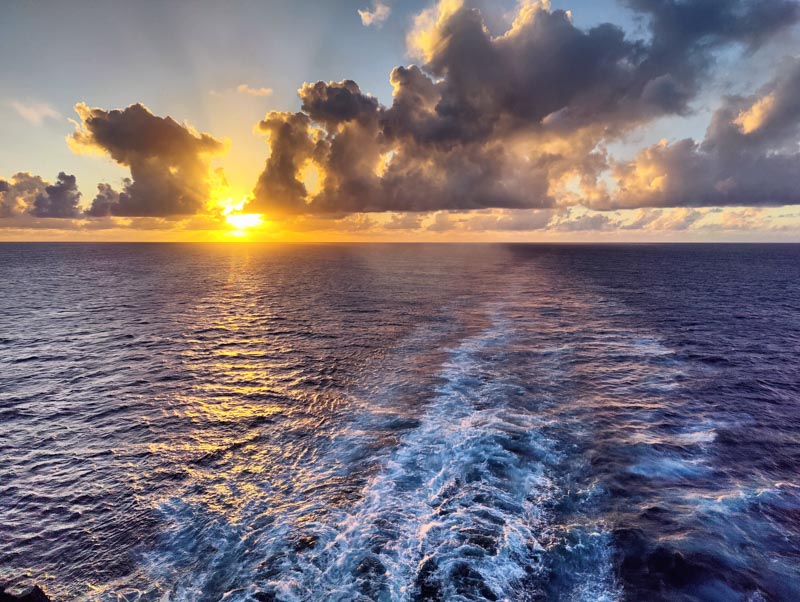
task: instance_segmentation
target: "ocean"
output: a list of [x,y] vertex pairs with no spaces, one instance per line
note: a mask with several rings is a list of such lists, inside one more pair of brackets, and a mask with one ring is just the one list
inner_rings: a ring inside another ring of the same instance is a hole
[[0,248],[0,583],[40,583],[54,600],[294,601],[515,600],[613,601],[618,600],[800,601],[800,245],[516,245],[8,244]]

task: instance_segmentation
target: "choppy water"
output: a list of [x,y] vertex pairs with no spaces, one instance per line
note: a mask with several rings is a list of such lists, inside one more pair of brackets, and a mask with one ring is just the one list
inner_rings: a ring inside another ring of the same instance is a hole
[[28,245],[0,244],[0,579],[43,583],[57,600],[649,600],[799,600],[800,585],[800,246],[523,246],[378,245],[356,246],[180,245]]

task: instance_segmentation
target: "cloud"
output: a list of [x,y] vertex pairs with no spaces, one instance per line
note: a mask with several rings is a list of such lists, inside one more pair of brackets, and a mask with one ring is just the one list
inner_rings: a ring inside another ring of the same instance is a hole
[[272,88],[263,87],[255,88],[251,87],[246,84],[241,84],[237,87],[237,91],[240,93],[252,96],[261,97],[265,97],[271,95],[273,92]]
[[467,212],[440,211],[434,213],[426,228],[427,231],[438,232],[458,231],[465,232],[530,232],[547,230],[561,216],[566,215],[565,211],[556,209],[512,210],[483,210]]
[[442,233],[453,229],[457,227],[458,221],[451,219],[445,211],[435,213],[433,221],[427,226],[426,230],[432,232]]
[[473,231],[505,231],[509,232],[524,231],[538,231],[546,229],[557,214],[557,210],[546,209],[544,210],[503,210],[486,214],[479,214],[471,216],[464,224],[465,229]]
[[[409,51],[423,63],[392,70],[393,101],[384,107],[352,81],[307,83],[300,88],[301,112],[270,112],[256,128],[268,137],[271,153],[254,190],[250,209],[279,215],[296,214],[344,215],[361,212],[421,212],[487,209],[550,209],[581,203],[601,209],[731,202],[755,191],[756,178],[746,186],[726,178],[709,182],[707,156],[723,153],[711,150],[715,135],[701,145],[691,141],[652,147],[631,164],[613,160],[606,145],[661,117],[687,115],[713,69],[716,54],[733,47],[752,51],[800,18],[797,4],[788,0],[722,0],[712,5],[704,0],[627,0],[626,4],[647,22],[649,39],[632,39],[619,27],[608,22],[585,30],[575,26],[568,11],[552,10],[547,1],[521,1],[508,28],[496,35],[490,32],[478,7],[464,0],[443,0],[418,15],[408,39]],[[716,168],[720,175],[730,168],[763,169],[784,175],[786,155],[775,156],[775,139],[791,140],[771,124],[797,122],[793,101],[775,85],[770,100],[754,98],[731,100],[726,110],[736,110],[722,135],[752,138],[750,155]],[[690,190],[658,176],[660,168],[685,171],[697,185]],[[321,175],[318,190],[312,190],[304,176],[312,168]],[[774,203],[792,199],[768,186],[764,190]],[[708,193],[712,190],[738,189],[739,193]]]
[[763,208],[746,208],[744,209],[728,210],[721,212],[718,222],[704,225],[707,229],[732,230],[752,230],[761,228],[764,229],[779,230],[783,228],[774,224],[765,223]]
[[686,230],[691,228],[706,216],[704,212],[696,209],[688,208],[676,208],[671,210],[649,209],[640,209],[633,221],[626,223],[620,223],[619,228],[627,230]]
[[12,176],[10,180],[0,179],[0,218],[9,218],[21,215],[28,212],[33,207],[36,196],[44,192],[47,183],[40,177],[23,171]]
[[334,231],[340,233],[345,233],[368,234],[374,230],[378,224],[374,219],[364,214],[355,214],[334,218],[328,218],[316,216],[296,216],[283,224],[286,229],[295,232],[315,232]]
[[197,132],[188,125],[181,125],[170,117],[157,117],[141,104],[135,104],[121,110],[108,111],[81,103],[74,108],[82,120],[78,128],[67,140],[75,152],[92,151],[106,153],[119,164],[130,168],[131,177],[118,193],[106,184],[101,187],[88,212],[90,216],[168,217],[192,215],[201,211],[209,200],[213,175],[210,169],[210,158],[222,152],[225,147],[223,143],[209,134]]
[[0,218],[2,227],[11,227],[23,224],[27,227],[40,227],[48,225],[52,226],[52,221],[43,222],[40,218],[47,220],[61,220],[59,227],[63,226],[64,220],[82,218],[79,203],[81,195],[78,190],[75,176],[60,172],[55,183],[50,184],[39,176],[20,171],[8,180],[0,179]]
[[391,220],[384,224],[384,228],[390,230],[419,230],[422,226],[422,215],[415,213],[397,213],[392,215]]
[[753,133],[760,129],[768,122],[775,111],[776,105],[776,97],[774,93],[770,93],[765,96],[757,100],[748,108],[740,110],[739,114],[732,122],[738,127],[742,134],[748,135]]
[[562,218],[555,221],[550,228],[557,231],[568,232],[591,231],[607,231],[616,229],[616,224],[608,215],[597,213],[574,215],[571,211]]
[[[305,83],[299,88],[300,111],[268,113],[256,126],[270,150],[244,211],[261,213],[299,231],[339,229],[350,232],[506,232],[540,232],[729,230],[786,227],[758,208],[800,202],[800,57],[774,63],[773,78],[760,88],[720,98],[704,136],[649,144],[631,156],[614,157],[615,142],[632,141],[655,120],[693,115],[714,77],[717,59],[754,51],[800,20],[799,3],[787,0],[623,0],[645,27],[634,37],[610,22],[587,28],[576,27],[569,12],[552,9],[546,0],[521,0],[508,19],[483,0],[442,0],[416,16],[406,43],[419,64],[396,67],[390,74],[392,101],[384,105],[351,80]],[[0,182],[0,214],[4,225],[64,222],[65,227],[104,227],[108,224],[132,224],[141,228],[176,228],[188,224],[217,227],[210,201],[222,176],[211,169],[211,159],[225,150],[223,141],[170,118],[157,116],[141,104],[112,110],[76,105],[80,122],[68,141],[75,152],[99,152],[131,170],[119,186],[101,182],[87,210],[82,211],[75,178],[62,172],[53,184],[23,172]],[[390,14],[388,5],[377,1],[360,13],[365,25],[379,25]],[[225,92],[264,97],[272,90],[242,84]],[[54,117],[25,105],[32,123]],[[709,211],[707,207],[749,207]]]
[[338,83],[334,82],[326,83],[304,84],[298,92],[302,103],[302,109],[312,120],[330,127],[355,120],[371,122],[377,115],[379,104],[375,98],[362,94],[358,84],[350,79]]
[[784,205],[800,203],[800,152],[797,141],[800,136],[800,59],[791,59],[782,64],[776,77],[756,94],[746,97],[727,97],[715,112],[703,142],[685,139],[670,143],[664,141],[640,151],[632,161],[615,163],[613,170],[616,191],[597,204],[598,208],[751,205]]
[[30,123],[37,126],[42,125],[45,120],[50,119],[57,120],[62,118],[60,113],[48,103],[42,102],[23,103],[18,101],[12,101],[9,104],[21,117]]
[[[91,217],[107,217],[113,215],[120,207],[120,194],[109,183],[101,183],[97,185],[98,192],[94,198],[89,209],[86,210],[86,214]],[[131,179],[125,179],[123,183],[123,190],[129,189],[132,184]]]
[[741,41],[752,47],[760,46],[775,32],[800,19],[800,5],[793,0],[717,0],[713,3],[706,0],[622,0],[625,5],[649,18],[654,40],[655,55],[664,60],[670,60],[663,54],[670,50],[694,50],[701,46],[715,45],[732,41]]
[[391,7],[381,0],[372,0],[371,9],[359,9],[358,12],[362,23],[365,27],[374,26],[380,28],[389,17],[391,13]]
[[47,218],[76,218],[80,216],[78,205],[81,195],[77,187],[75,176],[59,172],[56,183],[45,187],[44,191],[37,194],[29,211],[33,216]]
[[271,152],[254,191],[255,201],[249,205],[249,209],[257,209],[262,205],[268,207],[272,213],[285,214],[304,213],[305,199],[308,193],[306,186],[299,178],[299,173],[302,167],[313,155],[316,147],[310,118],[303,113],[288,113],[272,112],[256,126],[258,131],[268,136],[271,146]]

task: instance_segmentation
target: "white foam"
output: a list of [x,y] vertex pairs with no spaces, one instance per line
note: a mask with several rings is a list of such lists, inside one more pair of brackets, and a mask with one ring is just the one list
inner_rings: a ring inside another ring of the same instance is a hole
[[[337,441],[322,465],[320,457],[296,478],[306,491],[278,512],[259,502],[234,520],[200,504],[188,505],[176,500],[160,508],[167,522],[165,547],[147,557],[145,569],[155,584],[171,584],[170,600],[198,600],[211,584],[229,600],[245,600],[247,593],[235,585],[247,583],[248,592],[273,591],[282,600],[328,600],[378,599],[407,601],[416,597],[422,580],[447,599],[460,599],[459,587],[473,587],[472,595],[480,599],[480,589],[500,600],[522,599],[537,592],[524,592],[544,580],[554,536],[549,508],[563,495],[550,471],[557,462],[555,444],[544,436],[542,413],[519,402],[525,392],[518,381],[526,377],[518,365],[503,359],[516,325],[505,318],[498,307],[493,321],[486,329],[452,349],[436,380],[438,384],[422,415],[404,414],[388,400],[378,404],[364,398],[358,405],[364,414],[352,427],[337,433]],[[372,424],[383,424],[390,415],[388,408],[408,422],[404,436],[379,459],[379,470],[370,478],[352,504],[320,509],[312,491],[336,475],[336,467],[354,457],[360,462],[366,451],[358,451],[369,438]],[[617,598],[606,531],[592,527],[584,548],[575,552],[590,557],[570,598],[576,600],[608,600]],[[293,544],[300,535],[311,542],[298,548]]]
[[[375,565],[382,594],[393,601],[411,599],[421,577],[448,599],[458,599],[460,583],[452,578],[452,571],[467,572],[499,599],[515,599],[523,579],[542,569],[540,536],[547,528],[547,505],[558,493],[543,464],[520,456],[501,444],[509,437],[517,438],[516,444],[541,454],[555,453],[537,428],[541,420],[527,411],[506,406],[505,401],[520,393],[506,373],[498,372],[498,362],[484,362],[480,355],[500,351],[508,334],[506,325],[499,317],[492,328],[455,348],[441,375],[443,382],[418,427],[404,437],[399,446],[365,488],[358,504],[328,527],[318,525],[322,543],[301,556],[288,573],[268,584],[288,599],[305,600],[314,592],[327,592],[328,599],[355,599],[363,582],[357,575],[366,558]],[[602,599],[600,584],[609,584],[610,566],[597,566],[603,577],[585,579],[585,591],[594,599]]]

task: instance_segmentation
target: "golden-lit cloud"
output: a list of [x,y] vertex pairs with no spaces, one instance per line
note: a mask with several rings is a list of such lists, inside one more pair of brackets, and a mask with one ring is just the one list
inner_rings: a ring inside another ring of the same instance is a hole
[[774,109],[776,104],[776,99],[774,94],[768,94],[768,95],[756,101],[752,106],[747,109],[741,110],[733,123],[737,125],[743,134],[749,134],[759,129],[766,121]]
[[449,20],[460,10],[464,9],[464,0],[441,0],[430,7],[423,10],[414,18],[413,26],[406,39],[409,53],[414,57],[420,59],[426,63],[431,61],[441,49],[446,40],[443,32]]
[[[351,213],[459,211],[490,209],[546,209],[583,205],[599,210],[657,206],[704,206],[748,203],[777,204],[795,201],[797,187],[762,186],[762,198],[756,198],[757,187],[735,171],[756,172],[759,161],[774,171],[789,169],[795,160],[791,152],[777,156],[774,148],[759,147],[735,160],[711,148],[722,140],[724,127],[713,124],[707,141],[664,142],[643,150],[631,161],[614,160],[607,146],[662,117],[685,115],[701,90],[716,51],[736,44],[751,49],[799,18],[798,8],[785,0],[767,0],[767,4],[724,1],[713,16],[692,0],[676,15],[660,4],[632,1],[630,6],[644,17],[652,32],[649,42],[629,38],[621,28],[608,23],[586,30],[575,25],[570,12],[552,9],[548,1],[524,0],[507,20],[506,31],[490,33],[478,3],[466,0],[441,0],[417,15],[407,39],[409,51],[424,63],[420,66],[398,67],[391,72],[392,104],[386,107],[352,81],[305,83],[299,90],[300,112],[270,112],[257,128],[269,137],[271,154],[254,190],[250,209],[284,216],[294,214],[338,215]],[[798,107],[777,81],[775,96],[765,89],[762,100],[754,99],[727,118],[727,126],[773,140],[771,125],[786,107]],[[304,171],[312,163],[323,176],[318,191],[307,188]],[[778,79],[793,77],[791,66]]]
[[[297,236],[474,236],[489,232],[512,238],[516,233],[655,232],[737,231],[747,227],[779,228],[787,225],[759,207],[800,204],[800,58],[778,61],[767,83],[750,93],[720,97],[703,138],[667,139],[636,150],[632,147],[657,120],[683,118],[694,111],[715,75],[716,57],[755,50],[800,20],[800,7],[791,0],[721,0],[711,12],[703,0],[685,0],[680,3],[625,0],[645,31],[634,35],[610,22],[588,28],[578,27],[570,12],[553,8],[547,0],[520,0],[507,15],[483,0],[440,0],[416,15],[406,39],[409,53],[420,64],[396,67],[389,75],[393,95],[386,105],[352,80],[308,82],[299,86],[299,111],[269,111],[254,130],[267,141],[263,167],[250,192],[231,189],[218,165],[227,143],[170,117],[156,116],[141,103],[113,111],[76,104],[78,120],[68,143],[75,153],[105,155],[131,172],[121,183],[100,183],[93,198],[81,197],[73,177],[62,173],[54,184],[21,177],[0,182],[0,216],[7,220],[63,220],[77,227],[216,232],[220,238],[287,239]],[[358,12],[365,26],[380,26],[390,14],[389,3],[375,0]],[[234,96],[270,97],[272,89],[243,83],[225,90],[233,103],[254,104]],[[26,107],[33,123],[53,117]]]
[[781,65],[775,78],[766,85],[759,94],[748,97],[728,97],[714,113],[705,137],[701,142],[689,139],[672,142],[664,141],[642,150],[630,161],[615,162],[613,169],[614,188],[605,200],[597,201],[596,208],[693,206],[698,207],[731,206],[773,206],[800,204],[800,187],[797,182],[800,171],[800,150],[797,145],[800,128],[800,59],[793,59]]
[[246,95],[258,97],[263,97],[270,96],[273,92],[272,88],[264,87],[252,87],[247,84],[240,84],[237,88],[238,92]]
[[210,158],[225,151],[225,144],[209,134],[198,132],[186,124],[180,124],[170,117],[158,117],[141,104],[132,105],[124,109],[108,111],[80,103],[74,107],[81,120],[76,130],[68,139],[71,148],[79,153],[87,149],[106,153],[119,164],[130,168],[131,178],[124,183],[122,190],[116,192],[106,184],[87,212],[97,217],[104,215],[161,217],[191,215],[202,211],[210,199],[215,176],[210,167]]

